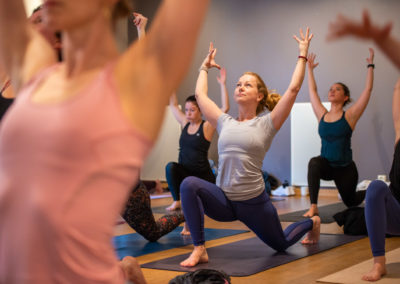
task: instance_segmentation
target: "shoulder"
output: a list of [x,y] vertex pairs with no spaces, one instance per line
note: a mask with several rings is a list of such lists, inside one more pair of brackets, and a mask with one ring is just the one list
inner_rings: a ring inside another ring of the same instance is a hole
[[258,117],[259,124],[261,124],[263,128],[264,128],[269,131],[276,132],[278,132],[277,131],[274,126],[271,115],[271,113],[265,113],[267,114],[263,114]]
[[234,120],[229,114],[223,113],[218,117],[217,122],[217,130],[219,134],[224,125],[228,124]]
[[223,113],[218,117],[217,122],[217,124],[218,126],[225,123],[228,123],[235,120],[233,117],[228,114],[224,113]]
[[187,121],[183,123],[182,126],[183,127],[182,131],[186,131],[190,123]]

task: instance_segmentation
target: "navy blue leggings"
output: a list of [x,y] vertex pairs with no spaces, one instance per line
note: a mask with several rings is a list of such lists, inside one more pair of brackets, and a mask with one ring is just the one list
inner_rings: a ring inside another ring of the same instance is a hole
[[385,255],[385,234],[387,233],[395,235],[400,235],[400,205],[399,203],[392,194],[388,186],[382,181],[376,180],[371,183],[367,189],[366,197],[365,214],[366,223],[372,251],[373,257]]
[[225,195],[221,188],[212,183],[206,181],[196,177],[186,177],[181,184],[181,195],[184,215],[190,230],[194,245],[197,246],[205,244],[204,231],[204,213],[209,217],[218,221],[225,222],[239,220],[249,227],[259,238],[269,246],[278,251],[283,251],[287,248],[295,243],[305,234],[313,228],[313,221],[309,219],[292,224],[283,231],[276,210],[265,191],[257,197],[244,201],[230,201]]

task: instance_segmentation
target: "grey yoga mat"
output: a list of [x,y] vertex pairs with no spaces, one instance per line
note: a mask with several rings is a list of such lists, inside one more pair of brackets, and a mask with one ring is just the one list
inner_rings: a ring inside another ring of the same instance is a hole
[[334,235],[333,234],[321,234],[321,238],[319,244],[305,246],[299,242],[289,248],[284,252],[279,253],[269,247],[256,237],[243,240],[207,249],[209,257],[209,262],[204,264],[200,264],[192,268],[182,267],[178,264],[190,255],[188,254],[180,255],[148,263],[142,265],[143,268],[147,268],[188,272],[203,268],[221,270],[232,276],[247,276],[305,257],[351,242],[364,238],[364,236]]
[[[332,216],[339,212],[346,210],[347,208],[345,204],[341,202],[338,203],[337,203],[321,206],[318,207],[319,211],[319,215],[321,219],[321,223],[330,223],[335,222],[335,221]],[[303,217],[303,214],[308,211],[308,209],[306,210],[302,210],[284,214],[280,215],[279,216],[280,221],[283,222],[295,222],[307,219],[306,217]]]

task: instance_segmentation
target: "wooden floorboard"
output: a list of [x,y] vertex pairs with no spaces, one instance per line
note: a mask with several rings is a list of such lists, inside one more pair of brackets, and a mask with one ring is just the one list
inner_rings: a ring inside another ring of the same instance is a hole
[[[232,277],[232,283],[236,284],[249,283],[253,284],[260,283],[289,284],[314,283],[318,279],[366,260],[372,258],[368,238],[361,240],[332,249],[309,257],[304,258],[246,277]],[[297,195],[294,197],[286,197],[284,201],[274,202],[279,214],[291,212],[308,208],[309,204],[309,198]],[[145,277],[149,284],[163,284],[183,272],[148,269],[142,269]],[[137,258],[141,264],[177,255],[191,252],[193,246],[185,246],[187,247],[177,248],[141,256]],[[223,223],[212,220],[206,217],[205,220],[205,226],[209,228],[234,229],[247,229],[247,227],[239,221]],[[207,247],[216,246],[252,237],[255,235],[251,232],[206,242]],[[336,191],[330,191],[325,194],[323,192],[319,199],[319,204],[321,205],[339,202]],[[330,224],[322,224],[321,229],[321,233],[343,233],[342,229],[335,223]],[[400,247],[400,238],[390,238],[386,240],[386,250],[389,251]],[[134,232],[127,224],[116,225],[115,231],[115,235],[121,235]],[[171,198],[164,198],[152,200],[152,206],[161,206],[171,203]],[[281,224],[285,227],[289,224],[285,222]],[[157,218],[161,214],[154,214]]]

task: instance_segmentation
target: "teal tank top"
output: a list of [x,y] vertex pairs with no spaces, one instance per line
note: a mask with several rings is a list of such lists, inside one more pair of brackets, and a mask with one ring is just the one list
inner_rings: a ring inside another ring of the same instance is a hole
[[324,122],[325,113],[320,121],[318,131],[321,138],[322,145],[321,148],[321,156],[327,159],[330,165],[334,167],[340,167],[348,165],[352,161],[351,138],[352,134],[352,130],[345,118],[345,113],[344,111],[342,117],[338,120],[334,122]]

